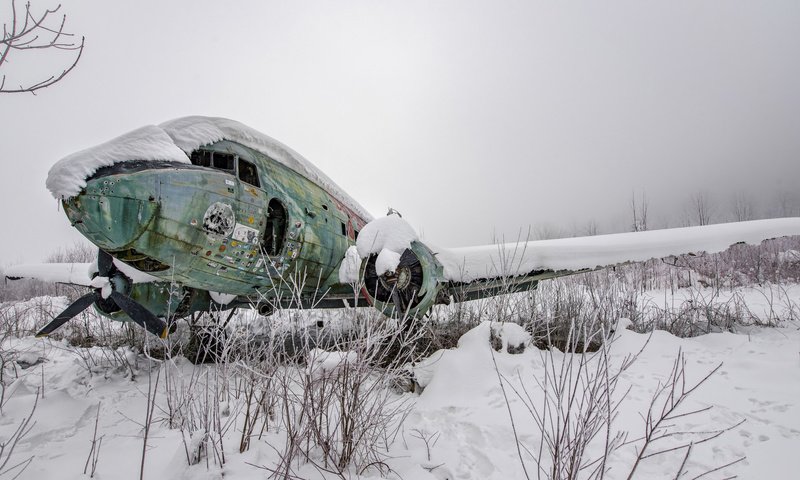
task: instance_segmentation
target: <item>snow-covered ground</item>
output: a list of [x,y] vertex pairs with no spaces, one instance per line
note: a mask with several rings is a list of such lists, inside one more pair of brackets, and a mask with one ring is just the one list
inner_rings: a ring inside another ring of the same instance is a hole
[[[720,368],[673,412],[667,428],[656,433],[676,433],[648,445],[647,454],[683,445],[688,447],[642,459],[633,478],[675,478],[693,441],[684,469],[687,479],[731,462],[736,462],[703,478],[796,478],[800,427],[800,324],[784,320],[778,328],[743,327],[736,333],[716,333],[681,339],[659,330],[650,335],[619,329],[607,348],[607,358],[600,353],[581,355],[544,352],[530,347],[518,355],[492,349],[490,330],[501,330],[506,343],[513,346],[527,339],[527,334],[513,324],[483,322],[462,336],[457,348],[439,351],[415,366],[416,392],[390,392],[392,405],[408,405],[408,415],[386,455],[383,473],[394,479],[504,479],[537,477],[537,457],[545,469],[552,465],[546,443],[539,454],[543,428],[537,425],[535,414],[544,412],[543,389],[566,366],[584,369],[578,393],[606,377],[592,374],[605,357],[613,374],[627,357],[642,352],[620,376],[610,398],[619,404],[609,435],[624,434],[626,442],[607,457],[608,478],[626,478],[642,445],[648,409],[659,412],[667,397],[661,394],[653,403],[653,395],[667,382],[679,353],[685,361],[686,388],[691,387],[720,364]],[[186,445],[197,445],[203,438],[186,438],[168,423],[170,405],[163,385],[178,385],[174,379],[213,378],[228,367],[221,365],[193,366],[181,358],[170,364],[172,383],[165,381],[165,367],[123,348],[112,353],[107,348],[68,348],[64,342],[28,337],[6,339],[2,351],[16,362],[5,369],[19,376],[4,392],[0,429],[0,439],[6,442],[30,412],[40,391],[28,433],[16,444],[6,467],[32,459],[19,479],[88,478],[83,472],[91,455],[93,438],[101,439],[94,477],[102,479],[139,478],[144,451],[144,478],[265,478],[276,465],[286,437],[275,419],[260,438],[253,438],[249,451],[238,453],[245,412],[225,403],[220,409],[225,465],[211,450],[193,466],[188,465]],[[780,289],[788,298],[770,303],[762,293],[743,291],[742,296],[756,315],[789,318],[800,303],[800,287],[794,285]],[[584,452],[584,464],[601,457],[606,430],[602,429]],[[146,449],[143,441],[148,405],[148,388],[159,379]],[[294,463],[293,472],[301,478],[336,478],[310,465]],[[334,368],[352,356],[320,357],[319,364]],[[363,478],[380,478],[377,466],[360,472]],[[588,406],[575,403],[569,409],[575,416]],[[647,293],[655,301],[666,297],[665,291]],[[545,421],[544,429],[552,440],[555,426]],[[220,393],[208,390],[193,392],[196,398]],[[699,441],[729,427],[733,428],[706,442]],[[346,476],[358,476],[352,468]]]

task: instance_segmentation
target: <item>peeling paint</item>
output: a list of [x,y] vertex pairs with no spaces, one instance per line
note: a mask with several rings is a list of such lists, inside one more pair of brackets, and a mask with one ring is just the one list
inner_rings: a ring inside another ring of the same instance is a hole
[[235,218],[232,207],[228,204],[219,202],[215,202],[209,207],[205,213],[203,223],[203,229],[211,233],[228,237],[233,231],[235,224]]

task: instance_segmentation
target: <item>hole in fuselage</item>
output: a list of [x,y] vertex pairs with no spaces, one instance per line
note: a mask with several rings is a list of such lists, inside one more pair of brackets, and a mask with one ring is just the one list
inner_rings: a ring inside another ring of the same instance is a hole
[[148,256],[133,249],[127,249],[120,251],[112,251],[115,257],[124,262],[143,272],[157,272],[166,270],[170,268],[169,265],[164,264],[155,259]]
[[264,235],[263,246],[265,253],[269,256],[277,256],[281,251],[285,238],[287,222],[287,215],[286,210],[282,203],[277,199],[271,199],[268,205],[268,209],[267,222]]

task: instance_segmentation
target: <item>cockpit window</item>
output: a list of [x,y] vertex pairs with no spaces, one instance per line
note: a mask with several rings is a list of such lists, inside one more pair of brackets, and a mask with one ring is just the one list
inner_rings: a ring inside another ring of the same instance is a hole
[[191,164],[206,167],[210,167],[211,165],[212,152],[203,150],[194,150],[191,155]]
[[213,157],[213,167],[219,169],[231,171],[235,170],[234,169],[234,162],[235,158],[234,155],[218,152],[214,152]]
[[194,165],[214,168],[234,172],[235,156],[231,154],[219,152],[214,152],[206,150],[196,150],[191,153],[190,161]]
[[253,186],[260,187],[260,183],[259,181],[257,167],[253,164],[240,158],[238,161],[239,163],[239,170],[238,172],[240,180]]

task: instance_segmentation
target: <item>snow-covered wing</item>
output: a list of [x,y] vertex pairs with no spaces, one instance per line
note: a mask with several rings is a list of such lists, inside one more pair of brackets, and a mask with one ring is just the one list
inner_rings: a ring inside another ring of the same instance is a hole
[[[91,287],[93,275],[97,272],[97,262],[89,263],[56,263],[22,264],[9,267],[5,269],[5,276],[11,279],[30,278],[50,282],[79,285]],[[160,281],[158,278],[134,268],[114,258],[114,264],[118,270],[127,276],[134,283],[146,283]]]
[[559,239],[523,242],[450,249],[432,248],[439,262],[443,265],[445,279],[454,282],[468,282],[549,272],[560,272],[564,274],[620,264],[689,253],[707,252],[712,253],[723,251],[735,243],[757,244],[766,239],[788,236],[800,235],[800,218],[783,218],[692,227]]
[[46,263],[44,264],[24,264],[12,266],[5,269],[5,273],[6,277],[13,279],[27,278],[38,279],[43,281],[87,286],[91,286],[91,268],[97,264],[87,263]]

